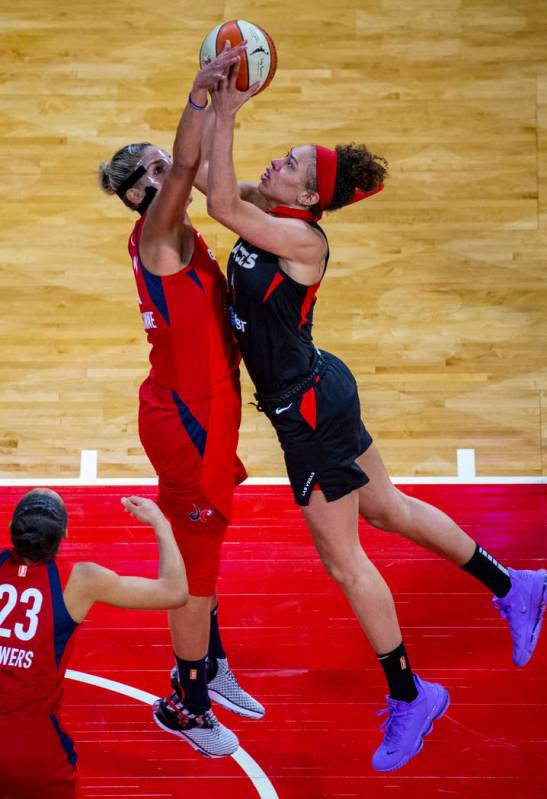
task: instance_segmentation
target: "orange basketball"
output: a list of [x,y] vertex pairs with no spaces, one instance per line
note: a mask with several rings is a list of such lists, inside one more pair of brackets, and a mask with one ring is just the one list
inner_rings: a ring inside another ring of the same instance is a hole
[[231,45],[235,46],[245,40],[248,42],[246,52],[242,57],[236,86],[241,91],[246,91],[254,82],[259,81],[260,85],[257,93],[263,91],[269,84],[273,78],[277,67],[277,55],[275,46],[269,35],[257,25],[244,20],[233,20],[220,24],[210,31],[203,41],[200,51],[200,64],[202,68],[206,62],[222,52],[226,41],[230,41]]

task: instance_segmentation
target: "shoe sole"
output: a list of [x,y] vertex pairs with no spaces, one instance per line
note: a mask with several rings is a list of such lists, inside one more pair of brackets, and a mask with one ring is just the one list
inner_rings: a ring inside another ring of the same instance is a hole
[[450,698],[448,693],[445,689],[443,703],[439,710],[434,710],[429,722],[429,726],[425,731],[421,733],[420,738],[414,750],[408,755],[396,764],[388,768],[380,768],[374,767],[376,771],[384,772],[393,771],[401,768],[405,765],[420,752],[424,744],[423,738],[431,733],[433,729],[433,722],[441,718],[446,712],[450,704]]
[[221,754],[211,753],[199,746],[196,742],[186,735],[185,735],[183,731],[176,731],[164,724],[154,712],[153,717],[156,724],[160,729],[177,737],[180,738],[190,745],[191,748],[204,757],[214,759],[218,759],[231,756],[237,751],[237,748],[231,752]]
[[[246,709],[232,702],[226,697],[214,689],[208,687],[209,698],[214,701],[219,705],[233,713],[241,717],[249,719],[256,720],[263,718],[265,714],[265,711],[259,712]],[[178,682],[171,673],[171,686],[178,694]]]
[[263,718],[265,711],[261,712],[254,711],[243,708],[233,703],[229,699],[210,687],[208,689],[210,699],[215,701],[219,705],[237,715],[245,718],[257,720]]
[[526,665],[531,659],[537,645],[542,624],[545,607],[547,600],[547,572],[542,569],[544,577],[539,598],[536,596],[537,607],[536,617],[530,635],[528,647],[525,653],[525,659],[521,658],[513,661],[517,666],[522,667]]

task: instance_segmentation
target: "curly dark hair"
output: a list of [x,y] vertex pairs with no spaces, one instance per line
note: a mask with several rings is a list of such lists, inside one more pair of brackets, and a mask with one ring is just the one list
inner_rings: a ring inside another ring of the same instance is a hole
[[[359,145],[352,143],[348,145],[337,145],[335,149],[338,157],[336,183],[332,200],[326,211],[333,211],[342,207],[353,197],[356,187],[365,192],[370,192],[383,183],[388,174],[388,163],[383,157],[372,154],[364,144]],[[321,210],[319,203],[309,209],[316,215],[320,216]],[[316,178],[313,185],[309,185],[310,190],[317,191]]]

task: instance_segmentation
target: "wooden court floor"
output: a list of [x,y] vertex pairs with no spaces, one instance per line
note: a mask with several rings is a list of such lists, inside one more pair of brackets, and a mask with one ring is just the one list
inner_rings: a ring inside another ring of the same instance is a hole
[[[393,590],[413,668],[425,678],[442,682],[450,691],[452,705],[427,738],[422,752],[400,772],[384,775],[372,771],[369,758],[381,739],[376,711],[382,707],[385,688],[380,668],[345,600],[323,570],[287,487],[243,486],[237,490],[234,521],[225,543],[219,590],[219,617],[228,657],[242,684],[266,705],[266,717],[259,722],[247,721],[219,709],[219,718],[235,730],[242,746],[235,759],[207,760],[156,727],[151,718],[149,698],[167,692],[171,650],[164,612],[120,611],[96,605],[79,632],[71,668],[76,679],[67,679],[64,721],[79,754],[83,799],[190,799],[386,799],[404,795],[408,799],[543,799],[547,793],[545,717],[547,710],[547,642],[545,629],[533,659],[524,670],[512,665],[508,628],[493,608],[488,593],[467,574],[398,537],[362,526],[363,545]],[[440,506],[501,561],[516,568],[538,568],[547,562],[544,485],[409,485],[402,490]],[[151,532],[122,513],[119,497],[136,488],[61,487],[69,512],[69,536],[63,551],[71,560],[94,559],[123,573],[153,574],[157,563]],[[0,547],[6,544],[6,526],[12,506],[26,488],[0,488]]]
[[[30,0],[20,5],[0,0],[0,165],[3,181],[0,248],[1,336],[0,389],[0,477],[76,476],[81,449],[99,450],[99,476],[148,477],[152,472],[136,436],[136,394],[146,372],[147,354],[125,245],[132,220],[117,199],[101,195],[96,184],[97,165],[127,142],[148,140],[168,148],[196,66],[198,48],[205,33],[224,18],[247,17],[267,28],[277,44],[280,65],[273,85],[241,113],[236,145],[237,170],[244,180],[257,178],[271,158],[300,143],[363,141],[390,161],[391,175],[383,195],[326,218],[332,256],[316,309],[316,344],[345,358],[358,378],[366,420],[393,475],[454,475],[457,447],[475,449],[479,475],[546,474],[545,261],[547,206],[547,4],[536,0],[350,0],[303,2],[164,0],[156,5],[145,0]],[[244,374],[244,415],[240,452],[252,476],[283,474],[281,454],[266,420],[247,404],[252,392]],[[192,218],[223,263],[234,238],[206,217],[203,201],[196,197]]]
[[[4,183],[0,221],[0,341],[0,479],[77,477],[82,449],[99,451],[99,477],[152,477],[152,472],[137,437],[136,392],[146,373],[147,355],[125,243],[133,220],[119,202],[98,192],[96,166],[129,141],[151,141],[168,149],[194,72],[202,35],[223,19],[245,17],[267,28],[278,46],[279,70],[270,88],[242,112],[236,140],[236,163],[240,177],[253,180],[270,160],[295,144],[363,141],[390,161],[391,175],[382,196],[326,218],[332,256],[316,308],[316,343],[346,360],[358,379],[365,418],[392,475],[455,475],[457,447],[475,450],[478,475],[546,476],[546,449],[547,39],[547,4],[536,0],[360,0],[280,2],[100,0],[32,0],[20,5],[0,0],[0,163]],[[472,578],[388,535],[363,527],[365,546],[394,589],[414,665],[423,676],[447,682],[453,703],[416,760],[396,776],[375,775],[368,765],[379,736],[383,686],[376,664],[345,603],[321,569],[287,489],[245,486],[238,491],[235,522],[226,543],[221,582],[221,621],[232,664],[246,687],[266,703],[267,717],[257,724],[219,713],[235,729],[250,760],[205,761],[153,726],[145,697],[165,692],[170,649],[164,614],[119,614],[97,607],[83,627],[72,669],[143,691],[140,699],[75,679],[67,681],[66,718],[80,754],[84,799],[115,796],[219,799],[325,799],[456,796],[465,799],[543,799],[547,792],[545,766],[546,640],[528,668],[519,671],[511,665],[507,631]],[[409,487],[410,491],[441,505],[503,561],[526,568],[546,562],[544,486],[525,486]],[[96,560],[125,572],[153,570],[154,553],[147,530],[129,525],[118,504],[122,488],[62,488],[72,518],[68,556]],[[245,374],[240,453],[252,477],[283,475],[282,455],[267,421],[248,404],[252,390]],[[203,199],[195,197],[191,215],[222,264],[234,238],[206,217]],[[1,488],[0,539],[5,544],[7,514],[22,488]]]

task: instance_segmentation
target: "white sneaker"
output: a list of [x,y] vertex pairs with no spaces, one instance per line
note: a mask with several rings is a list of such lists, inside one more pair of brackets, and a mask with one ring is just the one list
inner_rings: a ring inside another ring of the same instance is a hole
[[[240,686],[229,666],[226,658],[216,658],[217,670],[215,675],[207,684],[210,699],[236,714],[249,719],[261,719],[265,714],[265,708]],[[175,666],[171,672],[171,684],[175,692],[179,691],[177,670]]]
[[239,743],[235,734],[225,726],[221,724],[210,709],[199,715],[192,714],[180,701],[178,694],[174,692],[170,697],[162,698],[155,701],[153,705],[153,714],[156,724],[162,729],[186,741],[194,749],[205,757],[218,758],[232,755],[239,748]]

